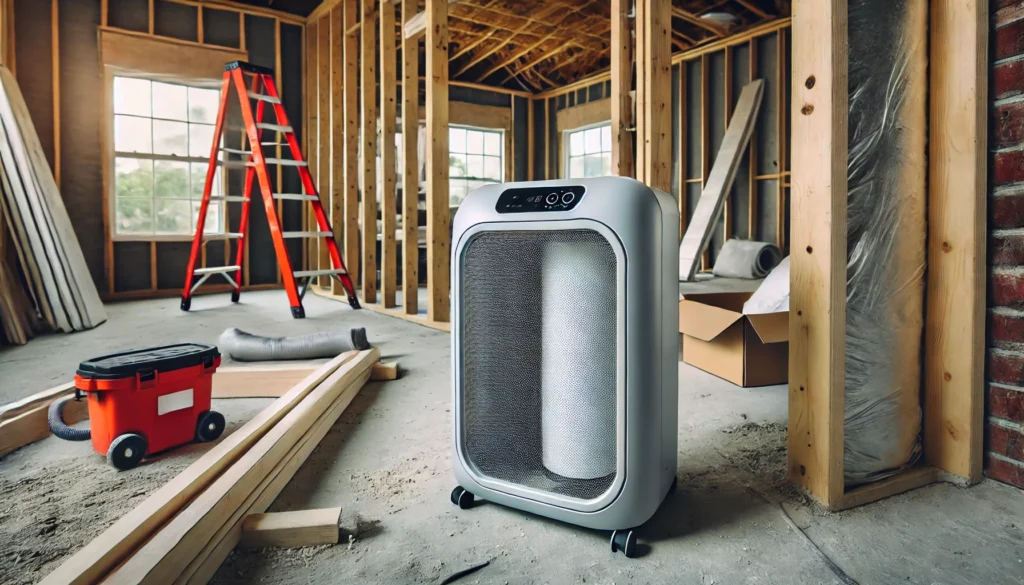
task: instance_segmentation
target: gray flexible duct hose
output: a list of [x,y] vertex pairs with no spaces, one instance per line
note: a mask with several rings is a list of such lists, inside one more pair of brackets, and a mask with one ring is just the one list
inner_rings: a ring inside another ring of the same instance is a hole
[[220,350],[236,361],[268,361],[325,358],[332,358],[347,351],[369,349],[365,328],[353,328],[347,331],[328,331],[299,336],[272,338],[251,334],[235,328],[229,328],[221,334],[218,344]]
[[52,434],[62,439],[70,441],[86,441],[91,439],[91,431],[88,429],[79,429],[73,428],[65,424],[62,418],[62,414],[65,406],[68,401],[75,398],[71,396],[65,398],[56,400],[51,403],[48,409],[48,422]]
[[749,279],[758,279],[763,278],[782,261],[782,253],[777,246],[763,242],[734,239],[727,240],[716,257],[712,275],[719,277]]

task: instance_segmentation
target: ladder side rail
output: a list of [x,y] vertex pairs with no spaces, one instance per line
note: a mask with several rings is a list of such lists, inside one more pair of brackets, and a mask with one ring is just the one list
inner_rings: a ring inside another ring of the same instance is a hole
[[[248,224],[250,210],[252,185],[254,176],[254,166],[247,166],[242,196],[247,199],[242,202],[242,206],[239,227],[239,231],[243,234],[237,245],[235,265],[240,266],[235,275],[233,299],[237,300],[243,280],[242,273],[245,248],[245,244],[249,237]],[[264,112],[263,102],[259,100],[256,110],[256,123],[262,121]],[[259,77],[254,77],[251,84],[251,92],[256,93],[259,88]],[[257,137],[262,138],[262,131],[257,128]],[[244,100],[248,100],[249,94],[239,97]],[[252,161],[251,153],[248,158]],[[250,140],[250,149],[253,147]]]

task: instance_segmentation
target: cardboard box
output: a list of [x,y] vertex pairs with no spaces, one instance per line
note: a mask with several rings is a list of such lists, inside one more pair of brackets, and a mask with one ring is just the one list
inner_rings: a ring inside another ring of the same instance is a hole
[[683,361],[740,386],[747,387],[786,383],[788,379],[788,345],[789,337],[788,312],[753,315],[742,315],[742,305],[753,293],[705,293],[686,295],[680,302],[680,331],[683,335]]

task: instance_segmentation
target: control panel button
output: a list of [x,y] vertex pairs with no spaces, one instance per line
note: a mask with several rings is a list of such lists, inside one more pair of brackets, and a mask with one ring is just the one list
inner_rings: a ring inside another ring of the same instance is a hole
[[556,193],[551,193],[546,196],[545,202],[549,205],[553,205],[558,203],[559,199],[559,195]]
[[562,204],[569,205],[574,201],[576,197],[574,193],[570,191],[562,193],[561,200]]
[[553,190],[551,186],[519,187],[507,189],[499,196],[496,206],[496,212],[504,213],[566,212],[578,207],[586,192],[586,188],[580,185],[558,187]]

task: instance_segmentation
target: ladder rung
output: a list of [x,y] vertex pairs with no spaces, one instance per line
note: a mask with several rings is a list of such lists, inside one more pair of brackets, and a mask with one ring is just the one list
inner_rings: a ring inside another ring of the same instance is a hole
[[232,154],[243,155],[249,155],[253,153],[249,150],[236,149],[225,147],[221,147],[221,151]]
[[243,237],[243,233],[226,232],[222,233],[216,233],[204,234],[204,239],[209,240],[239,239]]
[[217,163],[219,165],[223,168],[246,168],[254,165],[253,163],[248,161],[228,161],[218,160]]
[[290,159],[266,158],[264,160],[266,164],[271,165],[293,166],[300,167],[307,167],[307,161],[298,161]]
[[318,196],[314,195],[302,194],[276,194],[276,193],[272,195],[274,199],[287,200],[314,201],[313,200],[318,200]]
[[294,129],[290,126],[285,126],[276,124],[268,123],[257,123],[256,126],[259,129],[285,133],[291,133]]
[[194,272],[195,275],[199,275],[223,273],[232,272],[240,270],[242,268],[239,266],[219,266],[217,267],[212,267],[195,269]]
[[268,95],[261,94],[249,91],[248,94],[249,98],[254,99],[261,100],[273,104],[279,104],[281,103],[280,99],[272,97]]
[[319,238],[333,236],[333,232],[329,231],[286,231],[281,233],[283,238]]
[[210,201],[240,202],[246,202],[250,200],[248,197],[240,196],[210,196]]
[[348,274],[344,269],[326,269],[324,270],[310,270],[293,272],[293,276],[296,278],[312,277],[329,275]]

